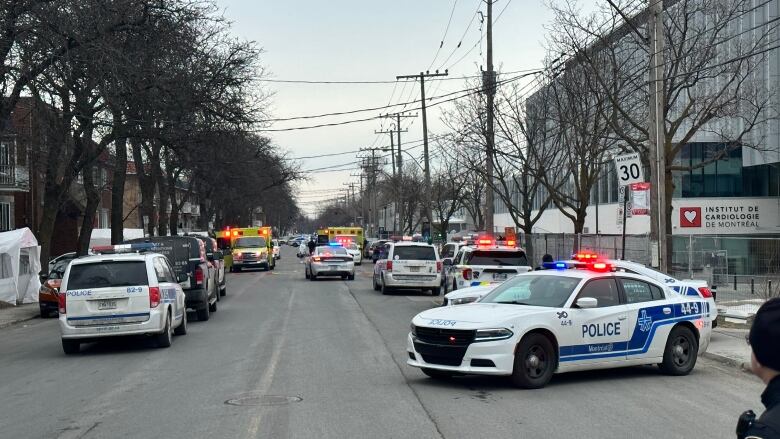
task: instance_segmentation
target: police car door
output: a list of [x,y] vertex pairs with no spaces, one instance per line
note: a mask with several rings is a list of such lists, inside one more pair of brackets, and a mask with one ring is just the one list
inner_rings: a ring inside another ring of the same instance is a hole
[[661,288],[654,284],[640,279],[625,277],[620,277],[619,281],[626,298],[628,310],[628,329],[631,333],[628,346],[628,359],[651,357],[662,357],[668,335],[673,324],[663,324],[666,320],[670,322],[675,316],[673,305],[664,302],[665,297]]
[[177,291],[176,286],[178,286],[175,278],[172,274],[165,259],[162,257],[155,257],[153,261],[153,265],[157,278],[160,291],[160,299],[162,303],[171,308],[171,314],[175,322],[181,318],[182,311],[177,300]]
[[[561,325],[560,358],[561,365],[584,365],[625,360],[625,349],[629,339],[628,314],[627,306],[622,302],[620,292],[616,281],[613,277],[589,279],[575,297],[571,307],[558,313],[558,319]],[[596,308],[583,309],[576,306],[576,300],[585,297],[596,298],[598,303]]]

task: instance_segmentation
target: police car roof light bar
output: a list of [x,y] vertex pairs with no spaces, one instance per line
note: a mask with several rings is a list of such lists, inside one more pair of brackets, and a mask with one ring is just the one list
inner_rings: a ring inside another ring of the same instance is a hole
[[145,243],[124,244],[116,245],[96,246],[92,248],[92,251],[98,254],[107,254],[130,253],[139,253],[148,251],[152,251],[157,247],[156,243],[147,242]]

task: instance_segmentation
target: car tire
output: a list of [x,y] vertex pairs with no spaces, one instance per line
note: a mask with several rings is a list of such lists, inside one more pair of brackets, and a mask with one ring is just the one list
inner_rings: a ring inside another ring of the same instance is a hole
[[352,281],[355,279],[355,275],[354,274],[350,274],[349,276],[348,274],[347,280]]
[[441,287],[437,287],[432,289],[431,290],[433,296],[439,296],[441,293]]
[[220,290],[220,295],[222,296],[226,296],[227,292],[227,286],[225,282],[225,286]]
[[169,348],[172,344],[172,338],[171,321],[170,314],[166,314],[166,318],[164,330],[159,334],[155,338],[156,343],[157,347],[162,348]]
[[197,316],[199,321],[208,321],[210,318],[210,307],[208,304],[202,308],[197,310]]
[[40,318],[49,318],[51,314],[50,311],[44,309],[40,309]]
[[454,373],[449,371],[440,370],[428,368],[421,368],[422,372],[429,377],[433,379],[440,380],[446,380],[451,379],[454,375]]
[[380,291],[380,287],[376,281],[376,275],[372,276],[372,280],[373,286],[374,291]]
[[312,273],[310,273],[309,276],[309,280],[311,281],[315,281],[317,276],[316,274]]
[[71,355],[76,354],[80,352],[80,342],[76,340],[62,339],[62,346],[63,350],[66,355]]
[[542,334],[538,333],[532,333],[523,337],[517,346],[511,380],[515,386],[528,389],[534,389],[544,387],[550,380],[556,368],[557,359],[553,345],[549,338]]
[[389,295],[391,291],[389,287],[386,286],[384,280],[382,280],[382,284],[380,285],[381,293],[384,295]]
[[688,328],[684,326],[677,326],[672,329],[667,339],[666,346],[664,350],[663,361],[659,366],[663,373],[676,376],[687,375],[695,366],[698,354],[698,342],[693,332]]
[[187,314],[186,310],[185,310],[182,317],[182,321],[179,325],[179,326],[174,329],[174,335],[179,336],[188,334],[187,333]]
[[[209,304],[208,309],[209,307],[209,312],[212,313],[217,312],[218,307],[217,302],[218,301],[214,301],[214,302]],[[218,295],[217,296],[218,298]]]
[[344,280],[346,280],[348,276],[349,275],[341,275],[341,279]]
[[309,279],[310,277],[308,270],[308,269],[305,268],[304,270],[305,272],[305,279]]

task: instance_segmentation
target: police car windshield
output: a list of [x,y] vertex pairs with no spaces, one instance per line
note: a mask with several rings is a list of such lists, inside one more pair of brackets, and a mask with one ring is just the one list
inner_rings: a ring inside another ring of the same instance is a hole
[[265,238],[261,237],[243,237],[236,239],[234,247],[239,248],[249,248],[266,247],[266,242]]
[[563,276],[546,276],[530,274],[524,274],[515,277],[497,287],[489,294],[484,297],[480,302],[485,303],[496,303],[515,304],[548,307],[562,307],[582,279]]
[[67,290],[79,290],[83,289],[148,285],[146,266],[145,261],[125,261],[119,262],[108,261],[102,262],[72,265],[67,284]]
[[520,250],[515,251],[483,250],[476,250],[471,252],[466,261],[466,264],[481,266],[487,265],[510,266],[528,266],[528,262],[524,252]]
[[393,252],[393,259],[398,260],[418,260],[435,261],[436,257],[435,252],[433,247],[425,246],[396,246]]

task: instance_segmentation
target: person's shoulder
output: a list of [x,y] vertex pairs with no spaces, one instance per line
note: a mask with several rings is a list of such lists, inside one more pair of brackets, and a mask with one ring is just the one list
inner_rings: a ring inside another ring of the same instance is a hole
[[780,430],[777,429],[776,423],[767,422],[763,420],[759,420],[752,425],[744,435],[744,439],[780,439]]

